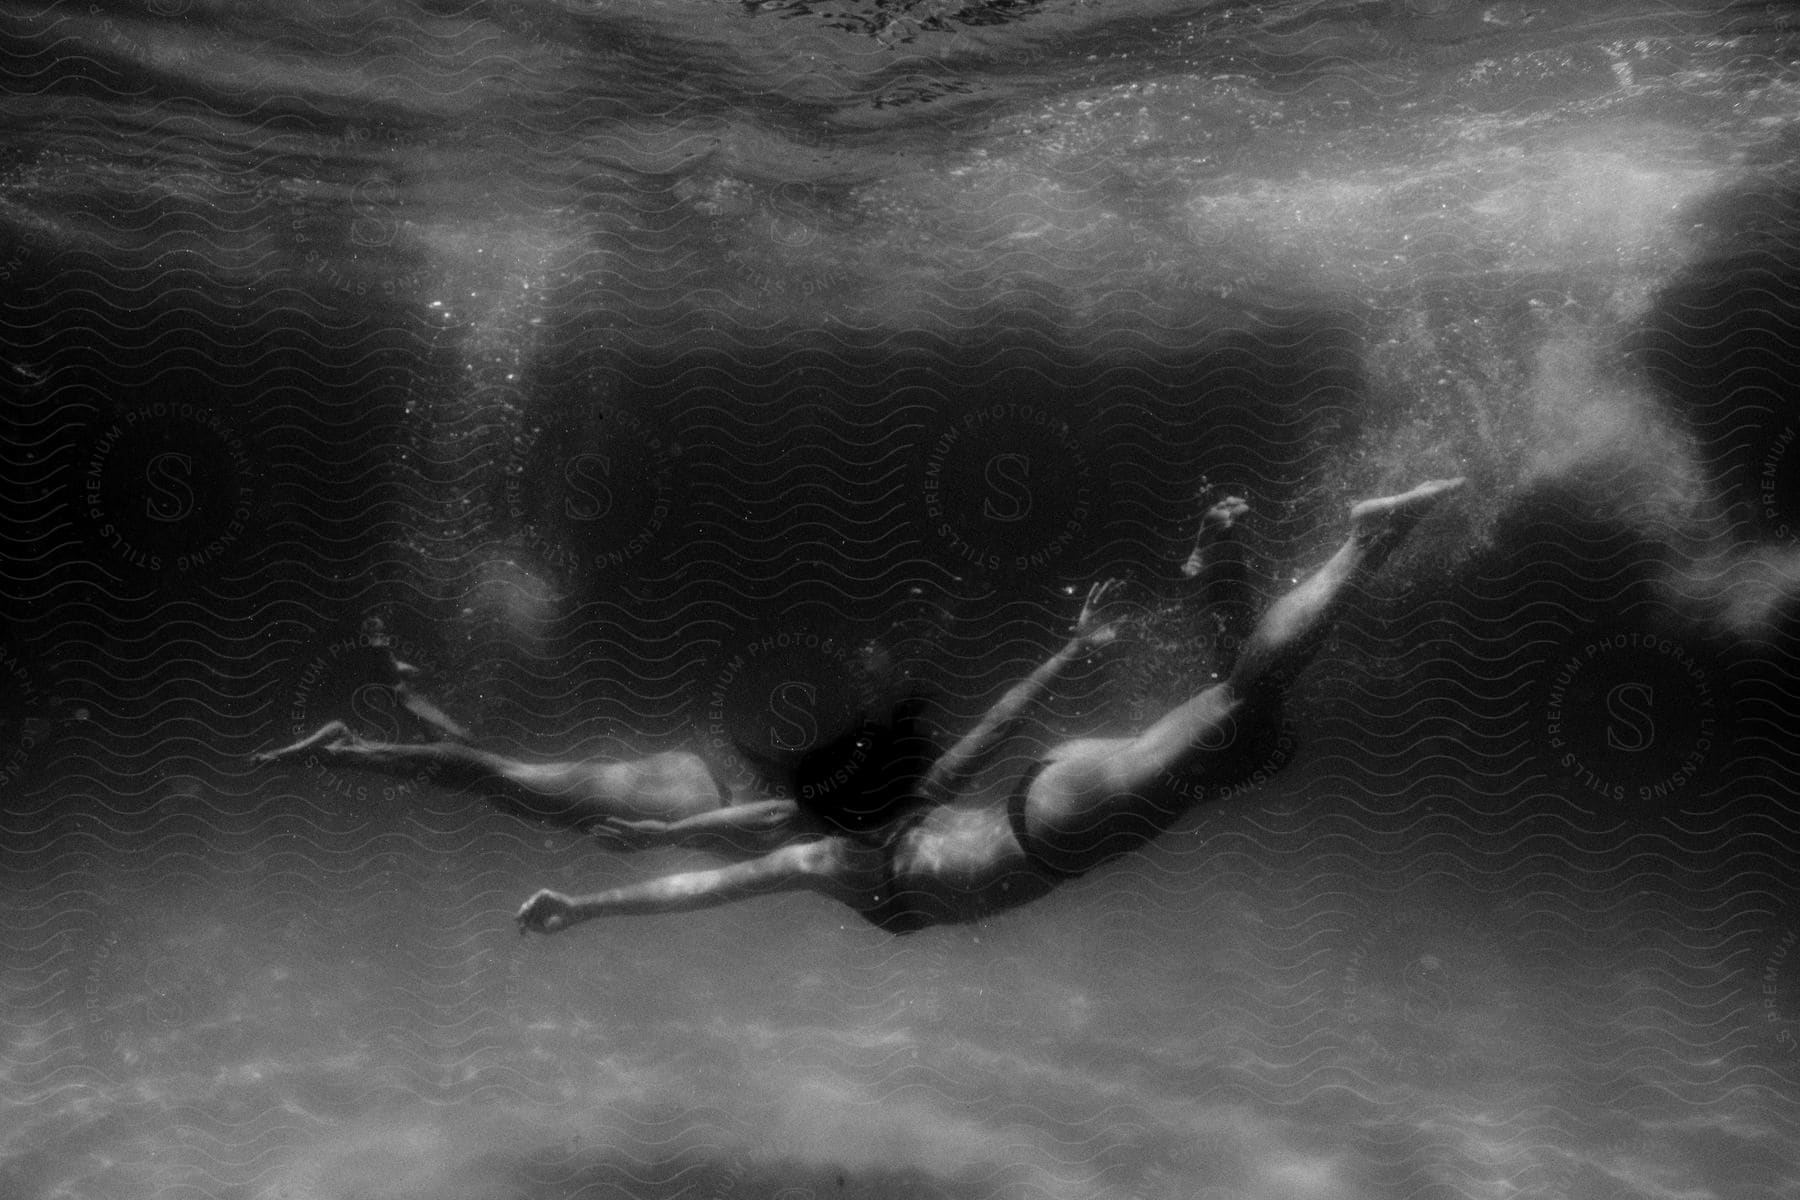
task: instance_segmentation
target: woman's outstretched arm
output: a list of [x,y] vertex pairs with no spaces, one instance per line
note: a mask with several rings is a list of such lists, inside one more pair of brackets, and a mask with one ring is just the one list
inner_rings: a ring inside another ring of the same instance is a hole
[[1101,613],[1122,582],[1110,578],[1091,587],[1069,641],[1026,678],[1007,691],[974,728],[933,764],[921,784],[928,794],[954,793],[985,768],[1007,741],[1016,733],[1034,708],[1072,663],[1116,638],[1117,622],[1102,620]]
[[575,898],[547,889],[534,893],[515,915],[522,932],[554,933],[597,917],[676,913],[709,908],[757,896],[797,890],[815,891],[844,901],[852,898],[848,877],[853,857],[846,838],[832,838],[788,846],[750,861],[708,870],[680,873]]

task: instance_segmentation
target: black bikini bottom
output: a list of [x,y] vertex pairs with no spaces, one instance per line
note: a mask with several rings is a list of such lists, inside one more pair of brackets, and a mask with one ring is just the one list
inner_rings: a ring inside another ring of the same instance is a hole
[[1078,878],[1086,873],[1086,869],[1073,870],[1059,866],[1050,857],[1041,841],[1030,833],[1027,818],[1029,791],[1036,779],[1049,764],[1049,760],[1039,759],[1026,770],[1008,799],[1007,813],[1011,830],[1031,866],[1045,875],[1064,880]]

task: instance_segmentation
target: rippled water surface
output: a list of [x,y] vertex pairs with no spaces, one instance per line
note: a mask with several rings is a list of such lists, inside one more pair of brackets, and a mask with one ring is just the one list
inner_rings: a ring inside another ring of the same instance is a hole
[[[647,0],[447,4],[164,1],[0,4],[0,401],[6,413],[0,808],[0,1193],[36,1200],[570,1200],[579,1197],[1755,1198],[1800,1190],[1800,907],[1795,763],[1800,427],[1800,25],[1783,5],[1396,0],[1238,4],[1097,0]],[[479,745],[532,759],[697,750],[735,785],[752,781],[734,743],[805,744],[858,702],[849,649],[875,638],[930,689],[942,734],[955,736],[1056,646],[1091,580],[1129,578],[1126,636],[1087,664],[981,784],[998,798],[1049,739],[1139,727],[1212,677],[1210,626],[1183,607],[1180,568],[1204,502],[1244,494],[1254,574],[1278,589],[1327,553],[1353,499],[1456,473],[1472,483],[1359,598],[1292,698],[1270,773],[1194,812],[1153,846],[986,922],[893,938],[815,895],[519,938],[510,914],[538,886],[584,891],[710,862],[699,851],[627,851],[496,811],[442,779],[246,761],[333,718],[392,737],[401,715],[353,666],[370,615]]]

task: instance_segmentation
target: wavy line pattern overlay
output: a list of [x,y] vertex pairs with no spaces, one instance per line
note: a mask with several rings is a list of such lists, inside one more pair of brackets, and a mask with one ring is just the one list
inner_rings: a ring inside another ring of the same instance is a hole
[[[1800,1193],[1800,817],[1793,746],[1800,705],[1800,23],[1778,6],[1721,1],[1096,4],[1081,0],[479,0],[471,5],[113,0],[0,6],[0,468],[11,517],[0,529],[0,889],[0,1194],[25,1200],[573,1200],[577,1197],[1332,1200],[1747,1200]],[[966,800],[994,804],[1057,742],[1142,729],[1223,671],[1244,614],[1203,610],[1180,570],[1207,504],[1241,495],[1247,577],[1265,603],[1330,553],[1353,500],[1456,474],[1470,483],[1356,594],[1243,778],[1191,781],[1193,810],[1153,843],[1010,913],[897,938],[804,892],[521,939],[510,915],[539,886],[582,893],[717,861],[584,836],[489,797],[449,760],[370,771],[322,751],[260,766],[251,757],[339,720],[364,740],[410,744],[444,732],[521,762],[633,763],[634,780],[712,780],[741,797],[913,681],[946,745],[1059,646],[1091,582],[1120,576],[1121,637],[1078,665]]]

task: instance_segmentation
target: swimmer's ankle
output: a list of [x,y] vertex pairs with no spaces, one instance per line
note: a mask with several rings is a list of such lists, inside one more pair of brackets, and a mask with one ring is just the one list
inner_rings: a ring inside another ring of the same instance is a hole
[[1462,487],[1466,481],[1462,476],[1448,479],[1429,480],[1403,493],[1363,500],[1355,504],[1350,511],[1352,530],[1360,538],[1402,534],[1413,526],[1446,495]]

